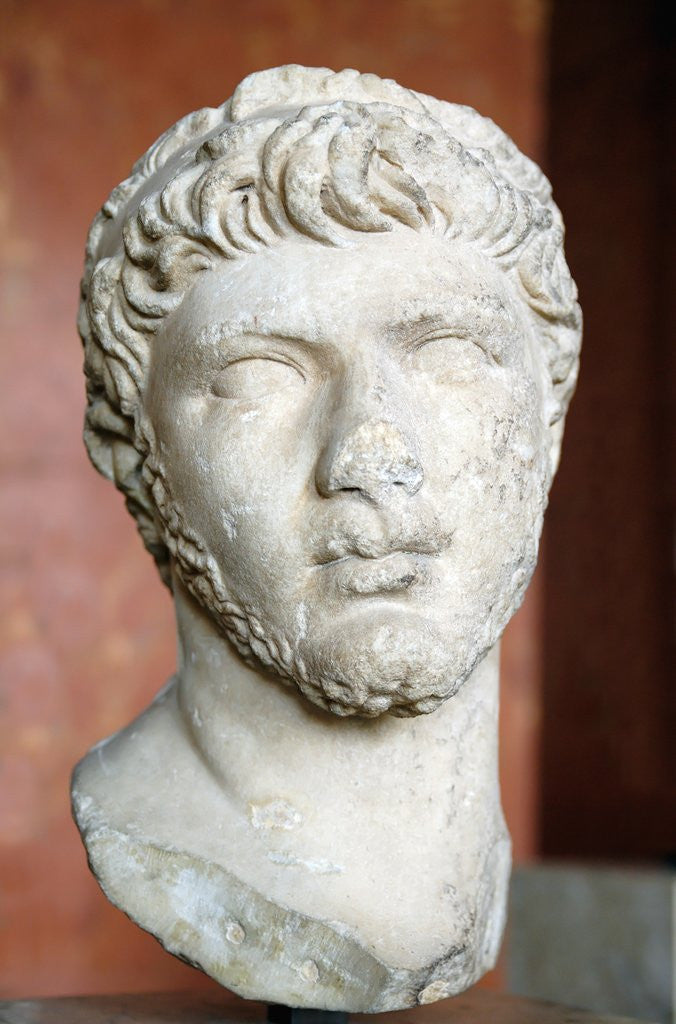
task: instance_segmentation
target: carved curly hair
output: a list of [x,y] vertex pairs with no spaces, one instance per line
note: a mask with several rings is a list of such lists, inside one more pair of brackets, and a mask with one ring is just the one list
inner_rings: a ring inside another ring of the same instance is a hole
[[292,65],[250,75],[222,106],[193,112],[164,133],[133,168],[131,176],[115,189],[95,219],[89,233],[78,326],[84,344],[87,397],[84,437],[93,464],[121,490],[165,581],[169,580],[166,526],[159,525],[152,488],[157,482],[157,467],[147,466],[154,449],[152,427],[142,411],[152,340],[164,317],[180,304],[195,275],[221,261],[253,253],[299,233],[326,246],[350,246],[355,232],[385,232],[398,225],[475,245],[510,275],[533,314],[549,385],[546,413],[552,432],[552,474],[556,466],[565,411],[575,384],[581,336],[581,314],[563,252],[563,226],[546,177],[494,123],[467,107],[447,103],[402,88],[394,82],[348,70],[337,73]]

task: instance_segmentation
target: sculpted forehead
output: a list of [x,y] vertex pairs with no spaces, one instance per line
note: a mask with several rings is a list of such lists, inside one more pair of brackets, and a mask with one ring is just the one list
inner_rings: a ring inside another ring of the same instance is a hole
[[201,275],[171,320],[171,331],[194,345],[207,348],[218,344],[224,331],[250,331],[265,335],[298,337],[308,341],[326,342],[340,333],[363,330],[370,324],[395,334],[410,323],[443,320],[445,326],[506,339],[524,335],[523,305],[511,283],[494,264],[470,247],[404,230],[391,233],[365,236],[348,248],[331,248],[298,240],[232,262],[224,261],[217,268]]

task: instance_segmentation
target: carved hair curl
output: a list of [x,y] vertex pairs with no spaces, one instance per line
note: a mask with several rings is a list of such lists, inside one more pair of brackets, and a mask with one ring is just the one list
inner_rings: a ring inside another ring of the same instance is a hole
[[476,245],[511,277],[534,314],[550,384],[547,408],[555,467],[564,415],[575,384],[581,332],[581,314],[564,256],[562,221],[546,178],[491,121],[467,108],[426,97],[371,75],[287,66],[249,76],[223,106],[189,114],[161,136],[112,194],[92,224],[88,241],[79,320],[87,378],[86,445],[94,466],[120,488],[165,581],[169,579],[167,542],[157,522],[152,487],[157,475],[146,464],[154,449],[152,428],[144,417],[142,400],[149,367],[151,340],[165,316],[179,305],[196,274],[222,260],[256,252],[300,233],[326,246],[350,246],[353,232],[385,232],[398,224]]

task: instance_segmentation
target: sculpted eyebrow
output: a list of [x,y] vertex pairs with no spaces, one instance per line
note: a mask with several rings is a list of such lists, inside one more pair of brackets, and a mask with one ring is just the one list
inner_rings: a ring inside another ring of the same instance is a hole
[[274,340],[304,345],[311,345],[324,340],[318,337],[312,337],[299,331],[280,329],[270,324],[263,323],[259,325],[249,320],[245,323],[221,323],[208,325],[200,331],[197,337],[198,344],[216,344],[235,341],[239,338],[257,338]]
[[437,313],[432,315],[416,315],[401,319],[392,324],[390,328],[390,333],[397,339],[407,337],[413,332],[418,332],[427,328],[433,328],[446,325],[446,318],[441,314]]
[[241,336],[248,337],[259,337],[305,345],[310,345],[319,341],[324,340],[316,337],[313,338],[300,332],[282,330],[271,327],[262,326],[262,327],[251,329],[244,329],[239,332]]
[[501,317],[501,308],[489,309],[485,304],[469,298],[452,304],[446,308],[430,313],[413,314],[409,317],[403,318],[391,325],[390,330],[391,335],[398,340],[426,330],[447,329],[450,334],[465,335],[470,332],[478,332],[483,335],[488,334],[497,327]]

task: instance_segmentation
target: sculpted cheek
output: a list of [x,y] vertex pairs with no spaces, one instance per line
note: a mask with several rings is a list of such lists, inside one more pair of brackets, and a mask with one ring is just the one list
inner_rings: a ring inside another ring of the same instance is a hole
[[454,486],[460,476],[464,479],[499,472],[499,464],[505,453],[512,437],[523,418],[521,407],[516,405],[510,389],[499,382],[489,381],[472,387],[434,394],[433,400],[428,402],[423,433],[426,456],[426,472],[436,488],[443,492]]

